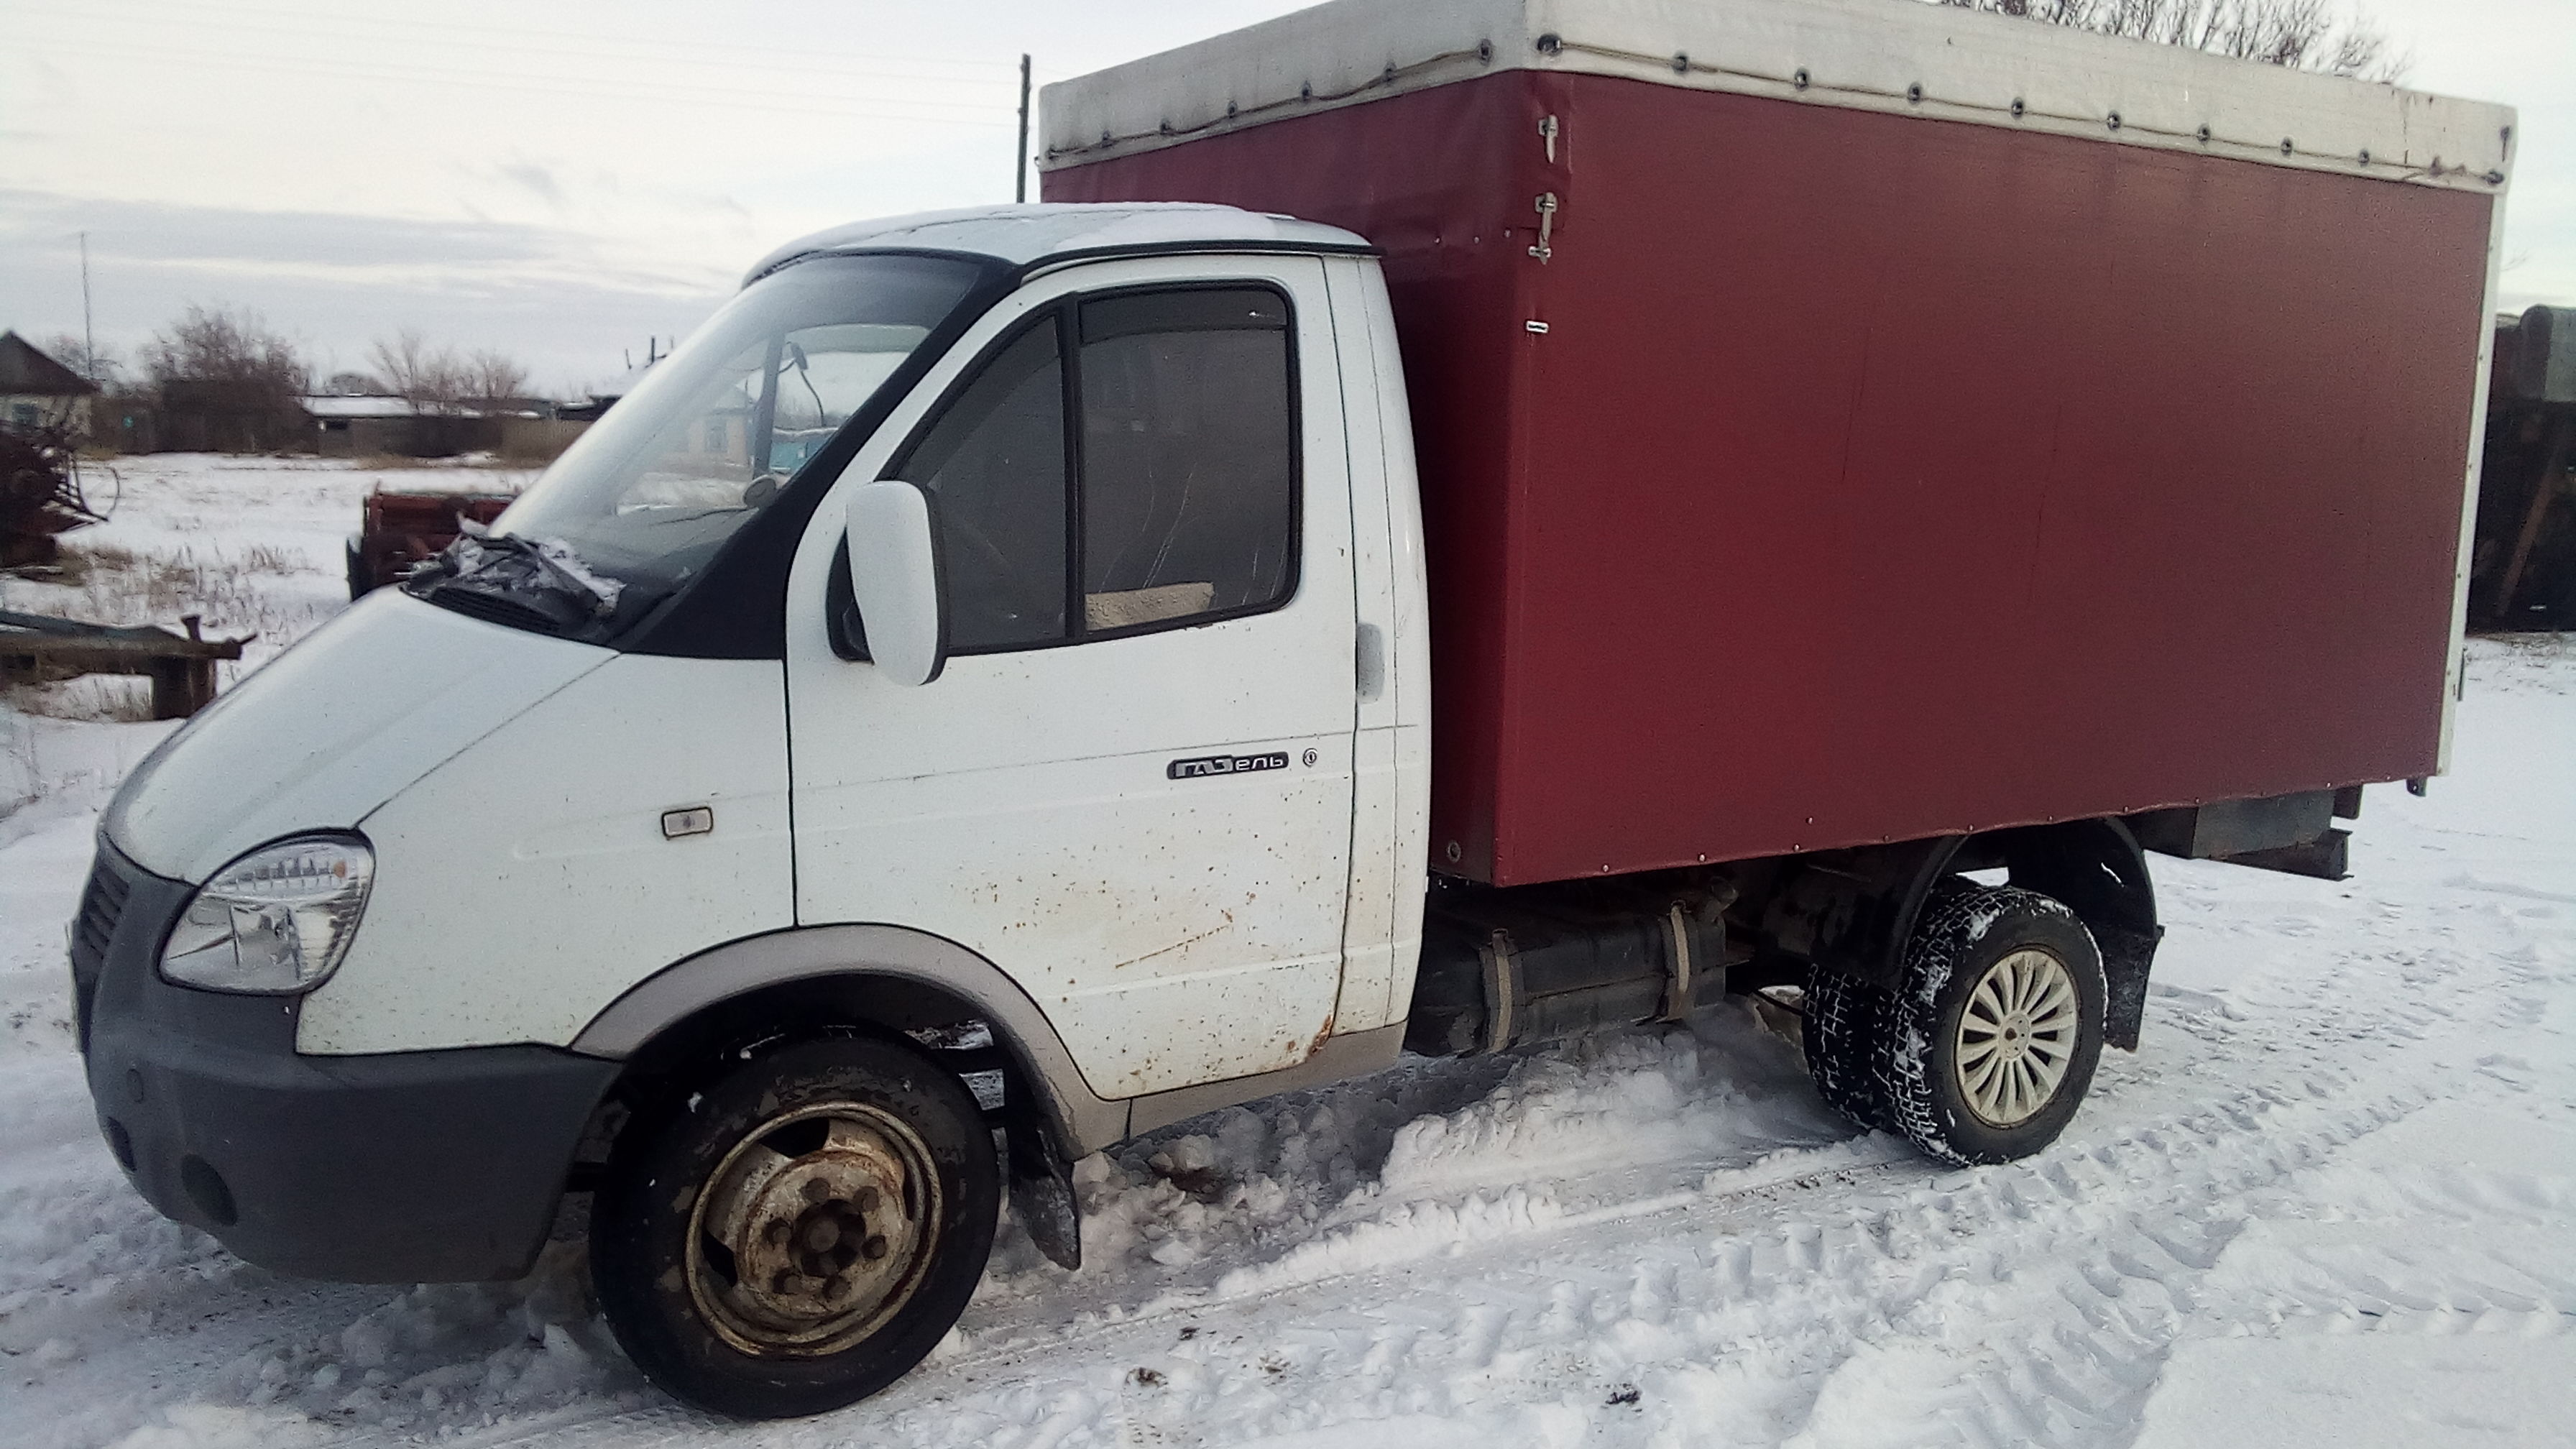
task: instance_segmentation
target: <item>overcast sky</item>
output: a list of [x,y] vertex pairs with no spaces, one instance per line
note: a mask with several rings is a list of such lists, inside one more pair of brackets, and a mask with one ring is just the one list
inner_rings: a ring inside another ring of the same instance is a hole
[[[1041,84],[1296,9],[1294,0],[950,0],[940,4],[801,0],[381,0],[377,1],[0,0],[0,325],[40,339],[82,326],[77,234],[88,232],[97,337],[128,355],[190,302],[253,308],[302,345],[321,373],[363,366],[370,341],[409,325],[437,341],[516,354],[544,389],[566,394],[615,376],[656,337],[686,332],[769,247],[799,234],[860,217],[1010,199],[1018,53],[1034,52]],[[2407,85],[2519,106],[2524,140],[2509,202],[2504,304],[2576,303],[2576,0],[2366,0],[2363,11],[2414,58]]]

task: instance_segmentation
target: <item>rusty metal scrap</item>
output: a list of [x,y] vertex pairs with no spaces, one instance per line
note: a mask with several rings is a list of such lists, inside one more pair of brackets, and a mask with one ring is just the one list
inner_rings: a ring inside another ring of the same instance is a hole
[[0,426],[0,568],[52,562],[60,555],[56,535],[103,520],[103,516],[90,506],[79,484],[76,441],[69,429],[57,424]]

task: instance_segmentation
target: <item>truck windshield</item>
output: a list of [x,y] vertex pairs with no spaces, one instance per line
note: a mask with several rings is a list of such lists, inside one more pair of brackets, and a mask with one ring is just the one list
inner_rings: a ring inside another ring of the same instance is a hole
[[[492,532],[542,551],[561,566],[518,570],[519,577],[578,581],[602,594],[603,613],[625,593],[658,598],[688,581],[733,533],[751,519],[962,301],[981,274],[972,262],[919,255],[821,257],[793,265],[749,285],[603,415],[494,525]],[[487,547],[476,557],[528,556],[530,548]]]

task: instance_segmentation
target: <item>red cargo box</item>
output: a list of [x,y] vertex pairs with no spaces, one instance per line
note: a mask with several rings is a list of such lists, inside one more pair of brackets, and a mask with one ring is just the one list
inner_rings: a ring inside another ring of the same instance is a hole
[[1347,226],[1382,246],[1407,368],[1429,542],[1435,688],[1435,866],[1505,885],[2429,775],[2443,758],[2511,111],[1898,0],[1535,0],[1441,5],[1345,0],[1046,91],[1046,199],[1217,201]]

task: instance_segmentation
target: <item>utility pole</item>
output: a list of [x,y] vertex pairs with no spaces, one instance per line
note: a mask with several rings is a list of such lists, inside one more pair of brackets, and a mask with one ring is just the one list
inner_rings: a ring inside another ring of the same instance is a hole
[[79,235],[84,321],[84,369],[89,381],[97,385],[100,381],[92,319],[91,288],[85,229]]
[[1018,143],[1015,167],[1015,202],[1027,202],[1027,170],[1030,146],[1031,93],[1031,56],[1024,52],[1020,59],[1020,86],[1018,120]]

